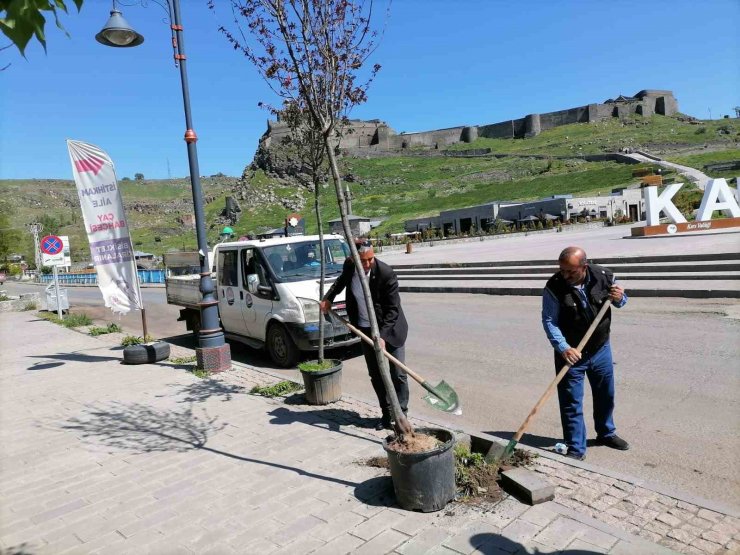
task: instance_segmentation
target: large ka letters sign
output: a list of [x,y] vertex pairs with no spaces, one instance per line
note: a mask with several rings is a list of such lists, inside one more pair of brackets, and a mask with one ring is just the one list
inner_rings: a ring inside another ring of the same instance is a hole
[[[737,189],[733,192],[724,178],[709,180],[704,193],[701,204],[696,216],[696,221],[709,221],[715,211],[720,210],[728,217],[740,217],[740,208]],[[666,186],[659,196],[657,186],[651,186],[644,189],[647,226],[660,225],[660,215],[661,211],[675,224],[686,223],[686,220],[670,199],[676,194],[683,184],[678,183]]]

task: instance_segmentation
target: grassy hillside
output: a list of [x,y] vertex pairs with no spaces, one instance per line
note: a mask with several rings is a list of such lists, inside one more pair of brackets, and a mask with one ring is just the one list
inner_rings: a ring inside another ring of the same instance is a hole
[[[26,226],[32,222],[41,222],[44,227],[42,234],[69,235],[73,261],[89,260],[89,248],[73,180],[30,179],[26,180],[0,180],[0,212],[6,222],[0,233],[14,235],[10,252],[23,254],[28,260],[33,260],[33,239]],[[172,248],[194,248],[196,244],[195,233],[178,220],[183,214],[193,214],[191,187],[188,179],[121,181],[119,185],[134,243],[135,249],[160,254]],[[237,183],[235,178],[202,178],[204,194],[211,201],[206,205],[207,221],[212,222],[224,206],[226,193]],[[215,238],[219,232],[214,230],[208,235]]]
[[[565,193],[579,195],[604,194],[615,188],[637,183],[631,174],[635,167],[611,162],[589,163],[576,158],[560,159],[497,158],[492,156],[461,158],[442,156],[437,152],[421,153],[414,151],[408,156],[369,159],[347,158],[341,160],[343,175],[348,176],[353,198],[353,212],[360,215],[386,218],[378,233],[403,230],[403,220],[437,214],[442,210],[469,206],[495,200],[524,200]],[[452,150],[487,147],[500,154],[536,154],[548,156],[570,156],[617,151],[625,147],[647,149],[669,160],[701,169],[707,163],[740,160],[740,123],[737,119],[691,122],[660,116],[648,118],[637,117],[625,123],[616,120],[590,124],[577,124],[556,128],[529,139],[480,139],[474,143],[454,146]],[[1,226],[0,233],[19,232],[19,238],[13,238],[11,251],[33,258],[31,236],[24,227],[30,222],[42,220],[46,231],[70,236],[74,261],[88,259],[88,249],[75,189],[72,180],[0,180],[0,214],[9,224]],[[170,249],[191,249],[195,247],[195,232],[181,223],[181,216],[193,214],[189,179],[125,181],[120,184],[136,250],[161,254]],[[273,194],[269,200],[250,208],[242,201],[243,215],[234,228],[237,236],[279,226],[289,211],[281,200],[294,199],[299,189],[258,170],[250,180],[251,187],[259,192],[270,188]],[[229,194],[238,195],[236,177],[203,178],[209,243],[215,242],[222,225],[215,222]],[[339,216],[332,184],[322,190],[323,217],[325,221]],[[308,200],[303,210],[309,232],[316,232],[312,196],[303,189],[302,196]],[[738,172],[725,172],[714,177],[732,177]]]

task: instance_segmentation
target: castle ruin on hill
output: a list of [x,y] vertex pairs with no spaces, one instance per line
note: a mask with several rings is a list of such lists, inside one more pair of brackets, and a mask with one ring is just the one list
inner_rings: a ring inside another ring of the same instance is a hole
[[[559,111],[540,114],[530,114],[518,119],[508,120],[496,123],[473,126],[463,126],[420,132],[399,134],[384,122],[380,120],[351,120],[337,147],[348,154],[360,154],[372,151],[400,151],[414,147],[437,149],[458,143],[470,143],[479,138],[523,138],[536,136],[543,131],[563,125],[601,121],[613,118],[623,118],[636,114],[648,117],[656,114],[668,116],[678,113],[678,104],[671,90],[642,90],[631,97],[621,95],[614,99]],[[269,149],[272,143],[276,144],[290,132],[288,126],[280,121],[268,121],[268,128],[261,140],[261,147]]]

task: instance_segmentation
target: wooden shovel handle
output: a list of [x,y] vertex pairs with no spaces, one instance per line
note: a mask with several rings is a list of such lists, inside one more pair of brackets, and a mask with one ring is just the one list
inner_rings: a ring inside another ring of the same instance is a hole
[[[401,368],[410,376],[419,383],[422,384],[426,383],[424,379],[386,351],[385,349],[381,349],[383,355],[397,366]],[[344,318],[340,316],[333,310],[329,309],[330,312],[354,333],[364,341],[370,345],[374,345],[374,341],[357,328],[352,325]]]
[[[572,365],[566,363],[558,373],[547,389],[512,438],[512,442],[518,442],[521,438],[533,418],[541,407],[550,397],[571,366]],[[577,348],[580,353],[591,337],[596,328],[603,318],[607,310],[610,308],[611,300],[607,298],[600,310],[583,337]]]

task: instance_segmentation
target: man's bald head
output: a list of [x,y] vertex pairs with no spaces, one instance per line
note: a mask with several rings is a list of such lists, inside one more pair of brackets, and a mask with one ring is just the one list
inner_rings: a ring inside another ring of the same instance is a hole
[[566,281],[571,285],[580,285],[585,281],[587,265],[587,259],[585,251],[579,247],[571,246],[563,250],[559,257],[559,263],[560,273]]
[[561,262],[574,262],[580,265],[585,265],[587,262],[587,257],[585,252],[582,248],[575,246],[569,246],[562,251],[559,256],[558,261]]

